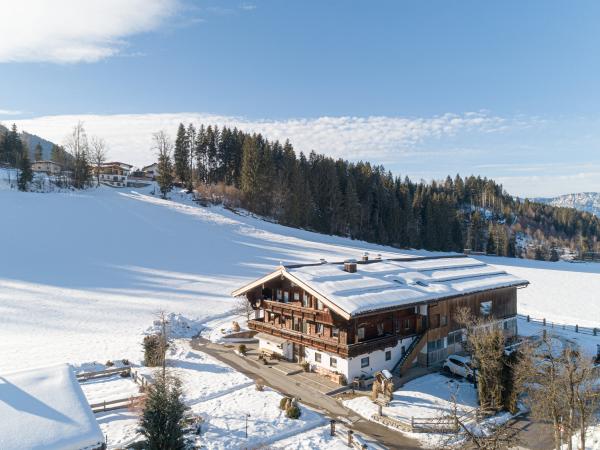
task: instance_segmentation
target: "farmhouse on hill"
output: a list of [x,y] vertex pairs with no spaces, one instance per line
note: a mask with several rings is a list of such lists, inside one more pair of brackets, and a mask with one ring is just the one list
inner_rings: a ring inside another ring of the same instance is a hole
[[255,311],[255,317],[248,322],[249,328],[258,331],[259,349],[296,362],[308,362],[312,369],[340,382],[369,377],[384,369],[401,374],[415,365],[430,366],[443,361],[448,355],[462,350],[463,332],[454,320],[454,314],[458,307],[469,307],[474,315],[492,318],[502,328],[508,338],[517,334],[517,289],[529,283],[466,255],[424,256],[407,256],[390,259],[371,259],[365,254],[360,261],[351,260],[340,262],[280,266],[273,272],[233,292],[232,296],[245,296]]

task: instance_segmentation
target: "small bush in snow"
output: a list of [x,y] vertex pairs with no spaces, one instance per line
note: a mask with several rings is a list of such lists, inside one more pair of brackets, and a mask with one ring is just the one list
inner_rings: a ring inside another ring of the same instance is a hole
[[127,366],[131,365],[130,364],[129,360],[125,358],[126,359],[122,359],[122,361],[121,361],[123,365]]
[[146,366],[150,367],[154,367],[161,366],[165,358],[166,352],[166,345],[163,338],[161,334],[154,334],[145,336],[143,341],[144,353],[144,362]]
[[300,364],[305,372],[309,372],[310,370],[310,366],[309,362],[305,361]]
[[291,404],[291,399],[288,397],[283,397],[280,399],[280,403],[279,406],[281,410],[287,410],[288,406],[292,405]]
[[237,321],[233,321],[232,324],[232,330],[235,332],[239,332],[241,328],[240,327],[239,323]]
[[262,383],[258,382],[256,382],[255,387],[257,391],[262,391],[260,392],[264,391],[264,385]]
[[106,361],[105,365],[106,367],[110,367],[114,366],[114,364],[112,360],[107,360],[109,361]]
[[246,355],[247,349],[245,345],[246,344],[240,344],[238,347],[238,352],[242,355]]
[[301,417],[301,412],[300,408],[296,405],[290,405],[286,410],[286,417],[293,419],[297,419]]

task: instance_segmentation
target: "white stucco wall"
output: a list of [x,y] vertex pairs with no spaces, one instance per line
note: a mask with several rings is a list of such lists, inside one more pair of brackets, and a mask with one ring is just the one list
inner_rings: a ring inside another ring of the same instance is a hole
[[[402,347],[408,348],[414,338],[401,339],[396,346],[390,347],[367,354],[360,355],[352,358],[346,359],[336,355],[316,350],[309,347],[305,347],[305,360],[309,362],[314,371],[317,366],[330,371],[336,371],[346,376],[347,381],[352,381],[354,377],[359,377],[362,375],[367,378],[373,376],[375,372],[385,369],[391,370],[396,364],[402,356]],[[362,369],[360,360],[365,357],[369,357],[369,366]],[[337,358],[337,368],[330,367],[330,358]],[[391,351],[391,357],[389,361],[385,360],[385,351]],[[321,363],[317,362],[315,358],[315,353],[321,353]]]
[[266,339],[259,338],[259,350],[263,350],[276,353],[282,355],[286,359],[292,359],[293,355],[293,350],[292,343],[288,342],[280,343]]

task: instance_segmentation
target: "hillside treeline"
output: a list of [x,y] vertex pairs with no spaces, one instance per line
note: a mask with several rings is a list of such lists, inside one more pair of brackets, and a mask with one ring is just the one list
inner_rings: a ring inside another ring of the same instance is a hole
[[[269,141],[260,134],[249,134],[234,128],[201,125],[198,129],[180,124],[172,160],[176,177],[185,186],[195,186],[200,193],[223,192],[230,201],[235,198],[248,210],[286,225],[399,247],[425,248],[430,250],[461,251],[465,248],[508,256],[517,256],[517,237],[521,236],[531,245],[525,246],[526,256],[547,259],[556,258],[555,248],[568,247],[582,251],[597,251],[600,222],[596,216],[569,208],[562,208],[516,199],[506,193],[500,185],[489,179],[478,177],[448,177],[440,182],[416,182],[394,175],[382,166],[331,158],[314,152],[297,154],[290,142]],[[220,186],[228,189],[207,189],[207,186]]]

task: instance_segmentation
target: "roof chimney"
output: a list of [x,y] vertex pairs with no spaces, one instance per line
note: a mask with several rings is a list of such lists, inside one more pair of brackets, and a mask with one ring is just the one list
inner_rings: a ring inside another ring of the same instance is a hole
[[352,260],[348,260],[344,262],[344,271],[348,272],[349,273],[356,273],[357,269],[357,265],[356,261]]
[[364,252],[363,256],[362,257],[362,261],[366,261],[365,262],[369,260],[369,254],[368,252]]

